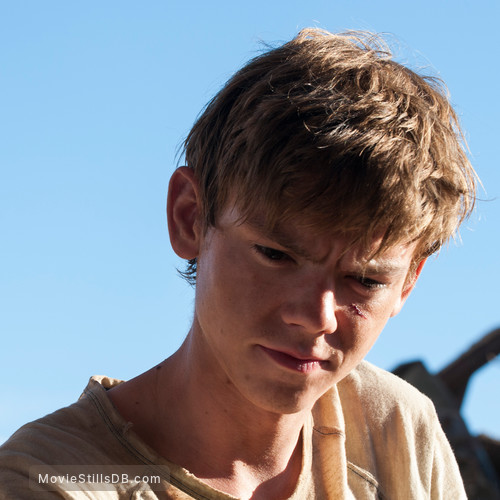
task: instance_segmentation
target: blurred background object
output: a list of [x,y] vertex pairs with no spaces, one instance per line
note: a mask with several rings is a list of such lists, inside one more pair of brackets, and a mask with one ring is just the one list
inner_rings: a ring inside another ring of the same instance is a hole
[[460,412],[469,381],[476,371],[495,358],[500,352],[500,328],[497,328],[483,337],[476,343],[437,373],[433,374],[429,372],[422,361],[409,362],[396,367],[393,372],[413,385],[432,399],[437,411],[439,419],[455,453],[469,498],[473,500],[496,500],[500,498],[500,441],[482,434],[477,436],[471,434]]

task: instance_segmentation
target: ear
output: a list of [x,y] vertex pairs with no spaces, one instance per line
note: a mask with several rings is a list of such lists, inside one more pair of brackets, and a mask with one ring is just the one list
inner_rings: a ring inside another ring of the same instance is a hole
[[169,185],[167,203],[167,215],[170,240],[173,249],[178,256],[184,259],[193,259],[198,256],[200,233],[200,217],[199,194],[198,184],[194,176],[194,172],[191,168],[183,166],[176,169],[171,178]]
[[391,317],[395,316],[399,313],[414,287],[426,261],[424,258],[418,265],[415,271],[412,276],[408,276],[407,280],[403,287],[401,295],[398,299],[391,313]]

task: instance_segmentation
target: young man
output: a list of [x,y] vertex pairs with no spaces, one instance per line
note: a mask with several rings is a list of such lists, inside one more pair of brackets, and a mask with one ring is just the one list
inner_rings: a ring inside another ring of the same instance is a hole
[[[290,42],[255,59],[232,77],[196,122],[185,143],[187,166],[178,168],[171,177],[167,208],[171,243],[177,254],[189,262],[185,276],[197,285],[193,324],[181,348],[158,366],[128,382],[94,377],[79,402],[20,429],[2,448],[0,477],[5,498],[40,498],[83,498],[316,499],[385,499],[466,498],[457,466],[430,401],[400,379],[362,361],[390,317],[398,313],[412,290],[426,259],[448,239],[474,206],[474,174],[461,146],[456,117],[439,85],[394,62],[377,40],[354,34],[336,35],[317,30],[305,30]],[[141,481],[113,485],[110,492],[92,481],[50,481],[71,467],[140,466],[161,476],[160,486]],[[37,475],[42,465],[51,465],[48,477]]]

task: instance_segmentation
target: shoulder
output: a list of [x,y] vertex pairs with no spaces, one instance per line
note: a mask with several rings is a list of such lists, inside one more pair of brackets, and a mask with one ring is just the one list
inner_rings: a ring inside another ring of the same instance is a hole
[[338,384],[338,388],[343,408],[357,407],[377,422],[391,417],[395,412],[404,414],[416,420],[428,420],[435,422],[436,415],[434,406],[430,399],[410,384],[397,376],[364,361],[344,379]]
[[92,377],[79,400],[73,404],[23,426],[10,437],[0,448],[0,483],[3,489],[2,494],[10,483],[16,490],[20,489],[22,484],[27,485],[30,471],[34,467],[49,465],[108,464],[107,451],[111,442],[118,438],[117,426],[125,427],[127,422],[119,422],[110,407],[111,404],[106,396],[106,388],[120,382],[106,377]]
[[23,426],[11,436],[9,440],[0,447],[0,457],[4,457],[6,454],[29,455],[41,461],[50,460],[46,463],[52,463],[63,454],[69,455],[65,459],[70,459],[73,452],[74,454],[73,460],[78,460],[79,453],[75,453],[74,449],[80,451],[85,444],[89,445],[89,437],[94,435],[98,437],[113,431],[118,427],[125,427],[126,423],[116,412],[106,394],[107,389],[116,385],[121,381],[101,376],[92,377],[77,402],[27,424]]
[[54,452],[58,450],[57,457],[72,446],[79,447],[83,442],[87,442],[90,435],[99,434],[117,422],[113,412],[112,406],[106,395],[106,389],[120,382],[106,377],[92,377],[78,401],[71,405],[63,408],[23,426],[11,436],[9,440],[0,447],[0,457],[7,453],[30,454],[42,459],[44,455],[48,459],[54,456]]
[[455,458],[440,424],[433,404],[428,397],[400,378],[367,362],[362,362],[353,372],[338,384],[338,389],[345,423],[346,451],[349,469],[352,474],[371,478],[377,483],[382,498],[465,498],[462,483]]
[[355,455],[364,454],[366,444],[371,443],[373,455],[379,455],[381,449],[385,453],[393,447],[395,453],[411,449],[405,443],[415,447],[418,443],[427,442],[430,450],[434,434],[441,431],[441,429],[434,406],[430,399],[408,383],[395,375],[372,365],[367,362],[363,362],[337,385],[345,422],[345,428],[348,450]]

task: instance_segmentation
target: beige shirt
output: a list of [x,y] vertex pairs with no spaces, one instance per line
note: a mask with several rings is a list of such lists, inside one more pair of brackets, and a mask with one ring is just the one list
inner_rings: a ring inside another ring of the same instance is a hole
[[[302,431],[303,447],[302,471],[292,500],[324,499],[384,499],[388,500],[439,499],[459,500],[466,498],[458,467],[430,400],[404,381],[363,361],[346,379],[326,393],[316,404]],[[106,390],[121,382],[107,377],[93,377],[78,402],[22,427],[0,448],[0,499],[53,499],[58,498],[81,499],[233,499],[233,497],[213,489],[181,467],[162,458],[133,432],[132,425],[124,420],[107,397]],[[127,481],[113,483],[114,475],[124,471]]]

